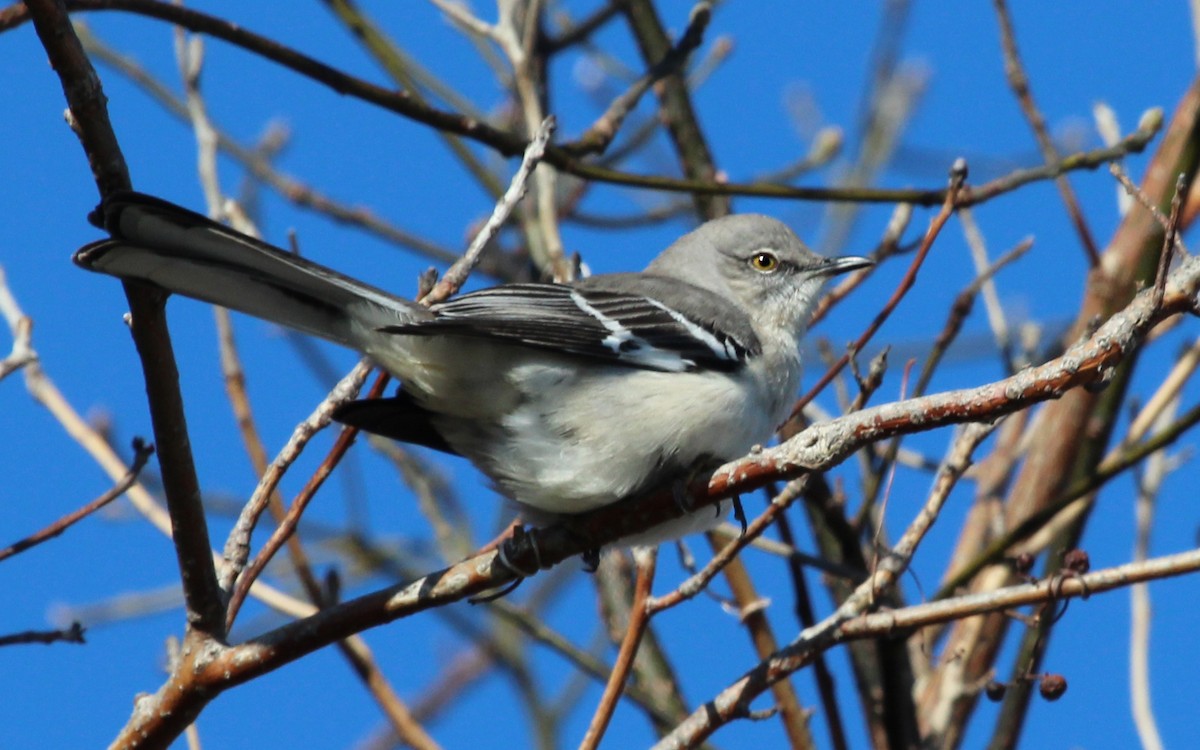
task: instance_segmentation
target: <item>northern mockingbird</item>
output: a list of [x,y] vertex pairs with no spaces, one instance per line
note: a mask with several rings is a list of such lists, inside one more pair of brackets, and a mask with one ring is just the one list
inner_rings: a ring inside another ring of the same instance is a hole
[[[536,525],[586,511],[668,484],[709,463],[731,461],[768,439],[787,414],[798,387],[800,364],[798,342],[825,278],[871,264],[862,257],[824,258],[813,253],[781,222],[762,215],[734,215],[711,221],[675,241],[642,272],[596,275],[567,284],[517,283],[480,290],[425,308],[213,222],[203,216],[150,196],[125,192],[109,198],[90,218],[112,236],[78,250],[74,262],[90,270],[156,284],[164,289],[240,311],[356,349],[403,383],[395,397],[353,402],[342,407],[334,418],[374,433],[467,457]],[[710,524],[714,511],[707,511],[650,535],[667,539]]]

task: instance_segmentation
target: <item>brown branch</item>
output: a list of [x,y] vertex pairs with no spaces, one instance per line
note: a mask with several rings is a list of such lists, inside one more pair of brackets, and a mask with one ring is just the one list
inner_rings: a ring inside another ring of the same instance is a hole
[[[286,515],[252,563],[237,576],[227,609],[226,626],[231,627],[241,606],[251,587],[267,564],[295,531],[304,510],[352,444],[359,431],[353,427],[344,427],[323,461],[294,500]],[[277,476],[272,475],[273,481],[268,483],[268,474],[264,477],[255,493],[270,496],[282,475],[282,469]],[[367,397],[380,397],[389,379],[386,375],[380,374]],[[327,398],[317,410],[327,419],[338,399],[334,398]],[[230,541],[243,535],[236,530],[230,534]],[[248,531],[244,537],[248,549]],[[319,599],[313,603],[321,606]],[[264,486],[269,488],[263,493]],[[233,568],[232,562],[227,568]]]
[[142,469],[154,452],[154,446],[136,437],[133,441],[134,458],[126,475],[110,489],[80,508],[66,515],[39,531],[5,548],[0,550],[0,562],[60,535],[75,523],[102,508],[125,493],[136,481]]
[[[210,550],[208,531],[200,499],[200,490],[188,437],[175,360],[164,313],[165,294],[140,284],[123,282],[132,315],[132,333],[141,360],[166,497],[174,531],[173,538],[191,627],[219,638],[223,636],[223,606]],[[24,6],[62,84],[71,115],[72,127],[80,139],[101,195],[131,187],[128,170],[107,113],[106,99],[99,80],[72,27],[65,5],[57,0],[30,0]]]
[[657,547],[641,547],[634,550],[637,572],[636,584],[627,627],[615,662],[591,722],[579,747],[583,750],[595,750],[603,737],[625,686],[641,641],[646,631],[651,615],[648,604],[655,573],[658,551]]
[[[958,481],[969,465],[974,452],[994,427],[994,424],[971,424],[961,431],[940,468],[930,495],[890,554],[880,559],[876,568],[834,612],[820,623],[805,630],[786,647],[772,654],[715,699],[696,711],[656,746],[662,748],[695,745],[721,726],[744,715],[753,699],[776,682],[811,662],[817,652],[827,650],[842,625],[872,609],[880,596],[889,589],[907,568],[920,543],[932,527]],[[767,665],[781,665],[767,674],[761,674]]]
[[[675,148],[683,173],[690,179],[711,182],[716,180],[717,170],[683,76],[673,73],[664,77],[656,90],[665,120],[667,131]],[[671,45],[657,10],[651,0],[618,0],[644,61],[650,66],[671,55]],[[700,216],[707,221],[731,213],[731,203],[727,197],[709,193],[693,193],[692,199]],[[689,32],[698,18],[701,31],[711,10],[707,0],[702,0],[694,7]],[[686,40],[681,40],[680,47],[686,46]]]
[[251,537],[261,515],[267,508],[271,497],[287,470],[297,459],[309,441],[332,421],[332,413],[339,405],[354,398],[370,373],[371,367],[366,361],[362,361],[334,387],[309,416],[295,428],[292,435],[265,472],[228,535],[223,552],[225,563],[221,571],[219,581],[224,590],[231,589],[244,568],[249,557]]
[[[1046,126],[1045,119],[1033,97],[1029,82],[1017,46],[1011,18],[1005,0],[992,0],[999,23],[1005,70],[1009,85],[1017,99],[1021,109],[1029,123],[1047,164],[1056,163],[1060,157]],[[1079,236],[1090,266],[1094,268],[1099,264],[1100,258],[1096,243],[1084,217],[1077,198],[1067,176],[1061,175],[1054,179],[1069,217]]]
[[692,52],[700,46],[712,14],[712,7],[706,2],[701,2],[694,7],[690,15],[687,27],[677,43],[669,48],[666,54],[624,92],[613,100],[603,114],[575,141],[559,146],[566,152],[576,157],[604,152],[612,142],[628,114],[635,108],[647,90],[665,77],[677,75]]
[[851,346],[808,392],[797,402],[789,416],[789,420],[798,417],[805,406],[833,380],[849,362],[852,353],[861,351],[888,318],[915,283],[917,275],[942,228],[957,208],[957,197],[967,176],[966,163],[960,159],[951,167],[950,184],[940,211],[932,219],[909,269],[889,299],[867,328]]
[[[168,21],[242,47],[327,86],[338,93],[354,97],[438,129],[476,140],[509,157],[521,153],[527,144],[522,137],[487,126],[476,118],[417,105],[408,92],[396,92],[355,78],[232,23],[179,6],[169,5],[153,0],[70,0],[68,8],[78,11],[125,10]],[[706,177],[683,179],[633,174],[612,170],[570,156],[557,147],[548,147],[545,162],[577,177],[616,185],[708,196],[743,196],[812,201],[880,203],[908,203],[925,206],[940,205],[945,199],[945,190],[796,187],[776,184],[719,182]],[[959,206],[973,206],[1033,182],[1047,180],[1077,169],[1091,169],[1142,151],[1161,126],[1161,111],[1150,110],[1136,131],[1116,145],[1070,155],[1052,164],[1020,170],[977,187],[959,199]],[[0,33],[29,20],[26,5],[16,4],[0,10]]]

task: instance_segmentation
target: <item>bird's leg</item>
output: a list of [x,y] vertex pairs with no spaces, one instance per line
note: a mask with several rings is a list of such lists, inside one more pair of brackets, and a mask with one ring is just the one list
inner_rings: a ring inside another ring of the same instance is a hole
[[595,573],[598,568],[602,549],[599,545],[595,545],[590,536],[574,528],[567,518],[560,526],[574,539],[587,545],[580,554],[584,572],[591,574]]
[[583,551],[580,555],[581,560],[583,564],[583,570],[590,574],[595,573],[598,568],[600,561],[601,549],[598,547],[593,547]]
[[740,523],[740,535],[744,536],[748,528],[748,521],[739,495],[734,494],[731,499],[735,519]]
[[[515,524],[510,534],[496,543],[496,556],[493,562],[516,577],[511,584],[490,592],[470,598],[470,603],[476,604],[494,601],[509,594],[521,584],[524,579],[537,573],[542,567],[540,551],[534,535],[529,533],[523,525]],[[525,547],[528,547],[535,561],[535,569],[530,572],[524,569],[514,561],[523,555]]]
[[[676,505],[685,514],[691,514],[698,508],[690,491],[691,486],[699,479],[710,476],[715,469],[723,463],[710,455],[704,454],[693,460],[683,472],[672,481],[672,495]],[[715,514],[719,517],[721,513],[721,507],[719,503],[715,507]]]

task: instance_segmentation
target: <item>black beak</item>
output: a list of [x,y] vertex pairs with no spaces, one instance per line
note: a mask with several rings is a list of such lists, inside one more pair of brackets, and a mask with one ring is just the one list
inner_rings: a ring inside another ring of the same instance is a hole
[[842,274],[862,268],[873,266],[875,262],[870,258],[859,256],[844,256],[824,259],[823,263],[816,270],[816,274],[822,276],[833,276]]

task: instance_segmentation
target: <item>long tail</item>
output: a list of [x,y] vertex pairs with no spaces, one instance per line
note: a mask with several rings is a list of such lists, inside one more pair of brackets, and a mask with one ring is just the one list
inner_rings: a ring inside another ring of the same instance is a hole
[[92,243],[75,252],[74,261],[83,268],[123,278],[149,282],[176,293],[223,306],[361,350],[378,335],[379,328],[411,323],[429,314],[415,304],[213,222],[205,217],[155,197],[125,191],[109,198],[90,218],[109,232],[112,238]]

